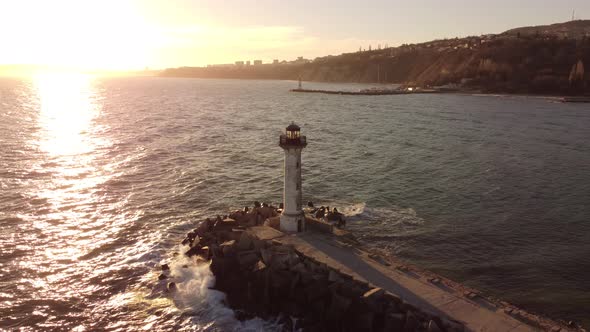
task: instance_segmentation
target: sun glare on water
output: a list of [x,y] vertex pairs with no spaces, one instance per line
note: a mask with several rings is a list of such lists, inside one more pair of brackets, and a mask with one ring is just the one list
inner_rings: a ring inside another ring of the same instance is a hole
[[58,219],[65,218],[71,221],[81,218],[82,214],[64,210],[63,206],[74,203],[81,204],[91,198],[89,190],[105,180],[103,172],[94,165],[98,149],[108,143],[99,133],[101,127],[96,124],[96,119],[100,114],[101,106],[96,79],[91,76],[77,73],[52,73],[37,74],[33,80],[38,100],[37,135],[33,143],[44,157],[39,160],[40,164],[34,167],[52,174],[51,181],[39,186],[39,190],[35,194],[51,203]]
[[[100,158],[99,151],[109,141],[100,134],[101,126],[95,122],[101,113],[101,93],[97,79],[91,76],[73,72],[43,72],[32,77],[29,93],[31,103],[34,107],[35,113],[30,124],[35,132],[28,144],[36,151],[31,158],[29,184],[25,186],[22,194],[35,204],[40,209],[34,213],[25,212],[19,215],[47,239],[51,239],[34,258],[21,262],[21,268],[37,268],[46,262],[68,262],[75,261],[90,250],[100,240],[92,230],[103,221],[95,217],[95,206],[98,199],[94,193],[96,187],[109,179],[104,170],[97,166],[96,159]],[[62,287],[62,281],[72,271],[60,270],[43,277],[30,278],[30,283],[36,287],[36,296],[50,298],[54,296],[68,297],[77,296],[78,288]]]
[[99,110],[94,100],[95,96],[91,76],[77,73],[42,73],[35,76],[34,80],[40,104],[39,123],[43,129],[43,134],[40,138],[39,144],[41,149],[53,156],[81,154],[88,151],[92,148],[84,134],[90,129],[91,121],[97,114]]
[[[92,187],[98,179],[91,175],[96,175],[97,171],[93,165],[96,149],[104,143],[103,139],[96,134],[97,126],[94,121],[100,113],[101,108],[94,77],[84,74],[72,73],[47,72],[36,75],[33,82],[36,90],[38,102],[38,116],[37,120],[38,132],[36,139],[33,143],[45,156],[43,163],[40,168],[52,171],[54,174],[52,183],[39,194],[53,202],[57,208],[62,202],[70,199],[79,194],[79,189]],[[72,190],[63,192],[54,189],[62,187]]]

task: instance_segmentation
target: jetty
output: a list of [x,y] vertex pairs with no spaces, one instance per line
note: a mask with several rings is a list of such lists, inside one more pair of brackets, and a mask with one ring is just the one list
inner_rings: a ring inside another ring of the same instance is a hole
[[[509,303],[490,299],[480,292],[367,247],[357,240],[353,234],[345,230],[345,222],[335,208],[314,208],[310,201],[306,210],[301,207],[301,152],[307,145],[307,137],[300,134],[300,127],[292,123],[279,138],[279,145],[285,152],[283,202],[277,207],[264,203],[255,202],[253,206],[231,212],[227,215],[204,219],[182,241],[182,255],[188,257],[196,264],[207,264],[215,277],[214,288],[226,294],[226,304],[237,312],[240,319],[259,317],[266,319],[280,319],[284,331],[397,331],[412,332],[515,331],[519,332],[540,331],[586,331],[572,322],[566,323],[530,313]],[[167,263],[158,278],[167,288],[172,298],[177,289],[176,279]],[[329,220],[338,220],[336,226]]]
[[579,96],[577,97],[564,97],[560,99],[561,102],[566,103],[590,103],[590,96]]
[[337,90],[326,90],[308,89],[299,88],[295,89],[291,89],[290,92],[307,93],[332,94],[339,95],[363,95],[367,96],[386,95],[397,95],[420,94],[427,94],[444,93],[449,91],[437,89],[398,89],[400,88],[392,89],[380,89],[376,88],[370,89],[365,89],[357,91]]

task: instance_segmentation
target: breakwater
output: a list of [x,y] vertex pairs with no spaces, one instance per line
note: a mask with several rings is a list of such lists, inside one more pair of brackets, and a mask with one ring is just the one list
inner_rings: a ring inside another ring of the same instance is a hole
[[205,221],[196,231],[189,233],[185,241],[193,246],[184,254],[211,261],[210,268],[216,278],[215,288],[226,293],[229,307],[248,313],[244,316],[274,317],[282,315],[295,319],[285,319],[286,330],[299,329],[318,331],[330,330],[339,331],[417,331],[424,327],[431,331],[463,331],[463,326],[459,322],[447,320],[425,312],[404,301],[396,295],[357,279],[324,263],[302,253],[296,246],[283,244],[279,241],[273,241],[270,237],[278,235],[274,229],[267,226],[255,226],[249,229],[240,228],[240,223],[229,218],[218,221]]
[[[197,262],[209,262],[211,271],[216,279],[214,288],[226,294],[226,304],[235,310],[239,319],[248,319],[253,317],[272,318],[281,317],[280,321],[285,330],[324,331],[465,331],[478,330],[501,331],[584,331],[574,326],[531,314],[507,303],[488,300],[479,293],[439,276],[364,250],[361,244],[348,232],[335,228],[321,220],[306,216],[309,231],[303,234],[285,234],[277,230],[279,210],[269,206],[258,205],[254,209],[234,212],[228,216],[206,219],[182,241],[186,245],[184,254]],[[163,265],[164,272],[160,276],[161,280],[168,279],[168,290],[174,294],[176,287],[173,276],[167,275],[168,267]]]
[[329,90],[307,89],[291,89],[290,92],[309,93],[331,94],[342,95],[356,95],[354,96],[363,95],[371,96],[374,95],[396,95],[419,94],[425,94],[442,93],[446,91],[431,89],[408,90],[394,89],[369,89],[357,91],[335,90]]
[[560,99],[562,102],[567,103],[590,103],[590,97],[586,96],[582,96],[578,97],[564,97]]

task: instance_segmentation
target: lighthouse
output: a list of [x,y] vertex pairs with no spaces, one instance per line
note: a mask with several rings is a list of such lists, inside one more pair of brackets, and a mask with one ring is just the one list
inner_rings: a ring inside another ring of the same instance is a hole
[[301,135],[300,131],[300,127],[293,123],[286,128],[286,133],[281,135],[279,145],[285,151],[284,170],[284,179],[283,210],[280,220],[280,230],[284,232],[303,232],[305,229],[305,224],[304,213],[302,209],[302,193],[301,162],[301,151],[307,146],[306,137]]

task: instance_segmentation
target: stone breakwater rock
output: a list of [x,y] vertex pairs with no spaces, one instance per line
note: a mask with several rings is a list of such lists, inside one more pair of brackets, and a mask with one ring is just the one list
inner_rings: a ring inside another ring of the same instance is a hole
[[463,331],[463,326],[457,322],[453,322],[434,316],[406,303],[396,295],[374,287],[302,254],[293,248],[276,241],[262,241],[246,230],[253,220],[246,216],[256,213],[272,217],[272,213],[264,212],[265,205],[240,214],[236,212],[225,219],[207,220],[189,233],[183,242],[191,247],[184,255],[199,257],[204,260],[211,260],[210,268],[216,279],[215,288],[225,293],[227,304],[245,314],[239,317],[249,318],[256,316],[264,318],[287,317],[283,322],[286,330],[292,330],[296,321],[296,328],[305,331],[441,331],[449,332]]
[[[278,229],[281,210],[257,201],[254,207],[204,220],[181,241],[189,248],[183,254],[196,261],[210,262],[210,269],[216,278],[215,288],[226,294],[226,304],[236,310],[236,317],[241,320],[256,317],[281,321],[284,331],[383,331],[460,332],[466,329],[462,323],[428,313],[406,302],[397,295],[371,285],[302,253],[278,239],[272,228]],[[334,229],[332,225],[306,215],[306,228],[311,232],[332,234],[349,245],[361,245],[351,234]],[[177,290],[173,275],[169,276],[170,268],[167,264],[162,264],[159,279],[168,281],[167,288],[170,294]],[[586,331],[573,324],[561,326],[545,321],[544,325],[536,323],[544,330],[559,331]],[[535,319],[501,302],[499,307],[504,309],[506,313],[522,321]],[[368,254],[369,258],[383,265],[391,266],[378,254]],[[466,290],[465,297],[472,300],[477,299],[479,295],[463,287],[455,289]],[[432,276],[426,280],[437,286],[443,282],[440,278]],[[399,271],[406,273],[411,270],[406,264],[394,267]],[[271,226],[251,228],[258,225]]]

